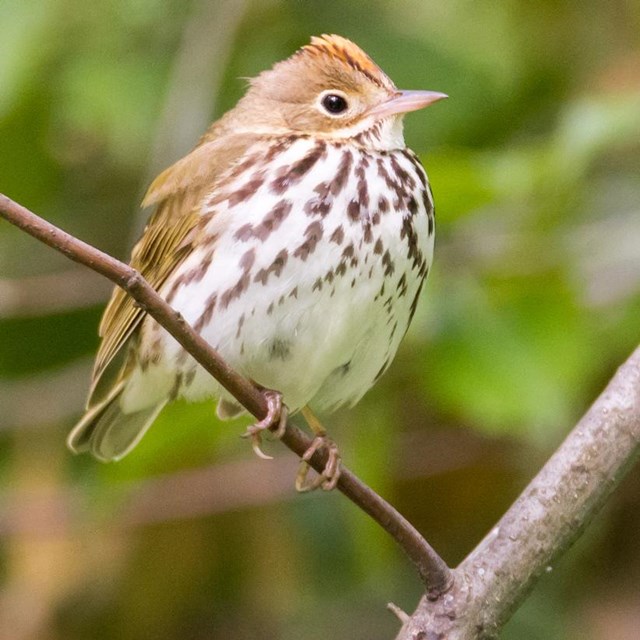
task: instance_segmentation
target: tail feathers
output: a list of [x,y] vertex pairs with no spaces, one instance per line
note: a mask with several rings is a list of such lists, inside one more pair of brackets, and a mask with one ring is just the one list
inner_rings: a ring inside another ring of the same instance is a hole
[[136,446],[166,404],[166,400],[138,411],[125,414],[120,406],[120,397],[124,388],[123,383],[116,387],[107,399],[89,410],[71,432],[67,440],[68,447],[76,453],[89,452],[103,462],[116,461],[122,458]]

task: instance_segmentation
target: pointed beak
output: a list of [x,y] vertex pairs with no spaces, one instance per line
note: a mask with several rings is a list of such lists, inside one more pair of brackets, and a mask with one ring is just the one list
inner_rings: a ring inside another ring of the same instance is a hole
[[380,119],[390,116],[405,113],[424,108],[440,100],[448,97],[446,94],[433,91],[406,90],[402,91],[398,91],[394,96],[382,103],[374,107],[368,114]]

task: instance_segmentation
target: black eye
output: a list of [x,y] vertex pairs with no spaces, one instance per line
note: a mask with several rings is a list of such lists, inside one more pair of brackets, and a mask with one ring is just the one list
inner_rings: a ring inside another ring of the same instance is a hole
[[321,103],[324,109],[330,114],[335,115],[345,112],[348,108],[347,100],[342,96],[338,94],[327,94],[322,98]]

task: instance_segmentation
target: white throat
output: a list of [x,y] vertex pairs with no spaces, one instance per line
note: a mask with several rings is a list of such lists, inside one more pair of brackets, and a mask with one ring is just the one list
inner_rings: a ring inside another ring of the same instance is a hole
[[366,148],[382,151],[389,151],[406,148],[403,133],[403,119],[402,115],[398,115],[379,120],[368,118],[351,127],[341,129],[332,135],[331,138],[348,139],[352,139],[359,144]]
[[[355,125],[324,134],[318,133],[314,134],[315,137],[325,139],[329,141],[339,141],[351,139],[365,148],[381,151],[391,151],[405,148],[406,146],[403,134],[403,114],[378,120],[368,117]],[[257,127],[244,127],[235,129],[235,133],[248,133],[254,135],[265,135],[269,136],[280,135],[290,135],[299,133],[284,127],[280,129]]]

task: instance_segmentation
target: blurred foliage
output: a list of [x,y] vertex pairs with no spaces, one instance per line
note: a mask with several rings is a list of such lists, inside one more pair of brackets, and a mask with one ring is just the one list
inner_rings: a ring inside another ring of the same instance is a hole
[[[360,43],[401,87],[446,91],[451,99],[406,120],[406,138],[427,165],[438,207],[437,259],[413,326],[391,371],[356,408],[327,419],[349,465],[401,508],[451,564],[460,560],[503,512],[637,342],[640,313],[640,5],[636,2],[481,2],[290,0],[111,0],[94,4],[73,0],[4,0],[0,5],[0,190],[80,237],[124,258],[143,219],[135,207],[152,172],[187,151],[207,122],[232,107],[244,90],[243,80],[290,54],[313,34],[336,31]],[[79,286],[67,261],[4,223],[0,228],[0,639],[258,638],[393,638],[397,623],[383,608],[388,599],[411,609],[421,590],[407,563],[384,534],[338,495],[294,496],[292,460],[285,455],[272,464],[256,460],[238,436],[244,423],[217,424],[211,404],[170,406],[134,453],[114,466],[68,455],[63,437],[81,412],[101,306],[79,300],[62,311],[20,304],[34,278],[58,273],[65,289]],[[523,640],[636,638],[640,619],[637,584],[640,579],[638,478],[633,473],[598,521],[559,567],[554,567],[507,628],[503,637]]]

